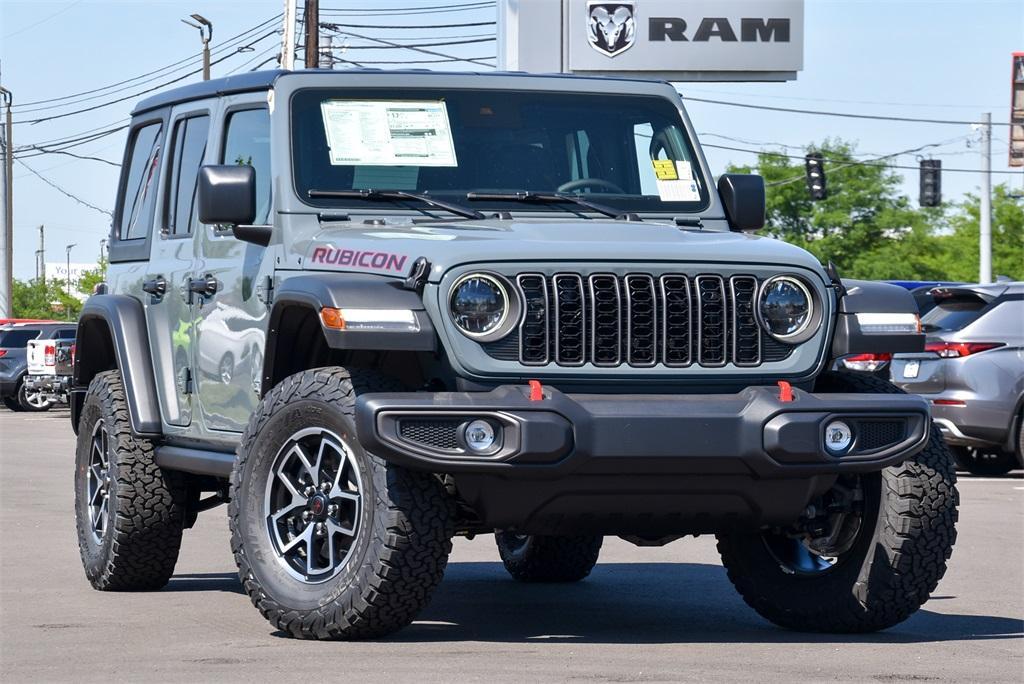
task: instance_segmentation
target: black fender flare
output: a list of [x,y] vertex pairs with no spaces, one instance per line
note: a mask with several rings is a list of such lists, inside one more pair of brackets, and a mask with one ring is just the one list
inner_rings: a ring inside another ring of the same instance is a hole
[[133,432],[140,436],[151,437],[162,435],[160,411],[150,350],[144,306],[136,298],[125,295],[101,294],[91,296],[84,305],[78,323],[73,381],[72,420],[76,425],[86,388],[97,373],[115,368],[121,372]]
[[[437,334],[426,310],[420,293],[405,286],[405,280],[370,274],[356,273],[314,273],[287,277],[274,291],[265,347],[263,391],[268,391],[270,379],[274,377],[273,365],[278,352],[278,336],[289,332],[281,329],[285,313],[299,306],[316,314],[328,348],[341,350],[363,350],[433,352],[439,348]],[[412,311],[416,330],[400,331],[358,330],[339,330],[325,326],[319,312],[326,307],[333,308],[403,310]]]
[[865,334],[858,323],[856,313],[903,313],[918,314],[918,307],[911,293],[901,286],[873,281],[842,279],[842,292],[838,301],[836,326],[832,347],[833,359],[851,354],[866,353],[889,353],[920,352],[924,350],[925,335],[918,333]]

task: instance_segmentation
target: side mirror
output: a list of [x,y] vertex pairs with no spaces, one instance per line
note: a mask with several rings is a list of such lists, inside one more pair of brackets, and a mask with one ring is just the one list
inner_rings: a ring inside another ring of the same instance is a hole
[[765,184],[762,176],[750,174],[725,174],[719,177],[717,188],[727,217],[732,228],[739,231],[758,230],[764,226],[766,210],[765,193]]
[[234,225],[251,225],[255,218],[255,171],[253,167],[245,165],[207,165],[200,167],[198,181],[198,214],[200,222],[207,224]]

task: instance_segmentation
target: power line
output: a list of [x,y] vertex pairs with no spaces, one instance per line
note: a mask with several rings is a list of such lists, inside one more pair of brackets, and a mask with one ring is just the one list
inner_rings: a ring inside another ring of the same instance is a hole
[[416,64],[446,63],[457,62],[472,60],[476,61],[495,60],[496,55],[467,58],[458,58],[454,57],[439,59],[409,60],[393,60],[389,61],[369,60],[361,60],[357,63],[352,61],[337,57],[331,57],[332,61],[361,65],[366,64],[407,65]]
[[[23,119],[12,123],[16,125],[28,123],[35,124],[76,115],[110,106],[122,102],[134,99],[138,96],[162,89],[166,86],[179,82],[191,76],[202,73],[202,67],[154,86],[119,98],[95,105],[86,108],[35,119]],[[211,62],[211,66],[224,61],[240,53],[236,50]],[[248,45],[254,45],[269,37],[276,35],[277,31],[273,30],[264,34]]]
[[[496,41],[495,37],[481,38],[440,42],[421,43],[411,44],[394,44],[385,46],[369,45],[346,46],[345,50],[376,50],[399,49],[412,49],[426,47],[441,47],[454,45],[482,43]],[[337,31],[343,35],[353,35],[342,31]],[[383,39],[372,38],[368,40],[378,41],[382,41]]]
[[107,215],[113,218],[112,212],[103,209],[90,203],[71,193],[39,173],[29,166],[19,157],[15,157],[15,160],[23,166],[34,175],[48,185],[55,189],[62,194],[87,207]]
[[25,32],[40,25],[49,21],[66,12],[82,2],[82,0],[76,0],[68,5],[54,13],[25,27],[3,36],[4,40],[8,39]]
[[435,14],[486,9],[497,5],[493,0],[486,2],[473,2],[443,5],[412,7],[382,8],[332,8],[320,7],[320,13],[362,16],[405,16],[429,14]]
[[942,103],[898,102],[886,101],[804,97],[785,95],[771,95],[759,93],[747,93],[731,91],[696,88],[687,84],[684,89],[688,92],[700,92],[718,95],[726,95],[767,99],[816,102],[851,104],[863,104],[885,106],[916,107],[990,109],[998,109],[1005,105],[958,104]]
[[458,58],[454,55],[444,53],[408,45],[403,45],[385,40],[371,37],[364,35],[341,30],[335,25],[328,26],[321,24],[339,34],[349,36],[383,44],[388,46],[404,48],[412,51],[430,55],[435,57],[448,58],[477,64],[488,67],[492,66],[474,58]]
[[[685,96],[684,100],[735,107],[762,110],[814,115],[861,119],[938,124],[957,125],[977,125],[979,121],[920,118],[870,114],[863,114],[818,110],[812,110],[761,105]],[[993,125],[1009,126],[1009,123],[993,123]]]
[[356,24],[345,22],[346,28],[371,29],[392,29],[419,30],[445,28],[458,28],[488,26],[495,26],[497,21],[486,21],[482,22],[474,22],[443,24],[392,25],[370,24]]
[[99,157],[88,155],[82,155],[66,151],[62,149],[54,150],[35,145],[29,145],[28,149],[36,150],[42,154],[59,154],[69,156],[78,159],[102,162],[114,167],[120,168],[121,164]]
[[[829,158],[822,159],[823,162],[840,164],[844,166],[882,166],[893,169],[919,170],[918,166],[884,164],[879,162],[885,159],[915,152],[943,143],[932,143],[920,147],[902,151],[869,160],[856,160]],[[707,147],[759,155],[764,155],[803,160],[804,155],[792,155],[778,152],[740,148],[706,143],[702,143],[702,147]],[[972,173],[980,173],[979,169],[955,168],[943,167],[942,171]],[[1002,174],[1019,175],[1020,171],[1011,171],[991,170],[990,174]],[[783,184],[782,180],[767,185]],[[791,182],[792,179],[784,182]]]
[[[115,88],[126,84],[170,71],[176,71],[184,65],[201,60],[201,53],[197,53],[155,70],[114,83],[63,96],[21,103],[14,108],[21,113],[27,113],[31,111],[38,111],[39,108],[29,110],[24,108],[37,105],[74,99],[84,95],[90,95]],[[217,54],[245,39],[249,35],[263,28],[269,24],[278,22],[282,14],[278,14],[220,43],[212,50],[212,54]],[[99,96],[102,97],[111,94],[109,92]],[[65,104],[73,104],[69,102]]]

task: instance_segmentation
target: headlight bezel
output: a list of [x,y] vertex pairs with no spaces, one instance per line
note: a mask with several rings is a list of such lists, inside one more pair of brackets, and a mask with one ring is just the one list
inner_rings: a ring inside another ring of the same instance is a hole
[[[449,289],[447,299],[447,312],[452,324],[460,333],[468,338],[480,343],[493,342],[507,337],[516,327],[522,314],[522,306],[518,291],[510,281],[502,275],[488,271],[475,271],[460,275]],[[454,298],[460,286],[471,279],[481,279],[495,286],[502,296],[505,302],[505,306],[502,316],[495,327],[483,332],[476,332],[468,330],[459,325],[454,307]]]
[[[772,276],[764,280],[759,287],[755,310],[755,316],[762,330],[766,332],[771,338],[787,345],[796,345],[805,342],[813,337],[820,330],[822,319],[822,306],[816,290],[802,278],[789,272]],[[762,310],[764,299],[769,288],[778,281],[784,281],[795,285],[806,297],[808,302],[808,312],[803,324],[794,332],[783,335],[773,332],[764,317]]]

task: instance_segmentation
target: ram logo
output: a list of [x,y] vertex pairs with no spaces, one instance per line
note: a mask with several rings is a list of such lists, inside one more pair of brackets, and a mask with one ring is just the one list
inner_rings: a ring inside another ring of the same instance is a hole
[[613,58],[634,45],[636,36],[636,25],[635,16],[636,2],[608,2],[592,1],[587,3],[588,19],[588,39],[591,46],[600,53]]

